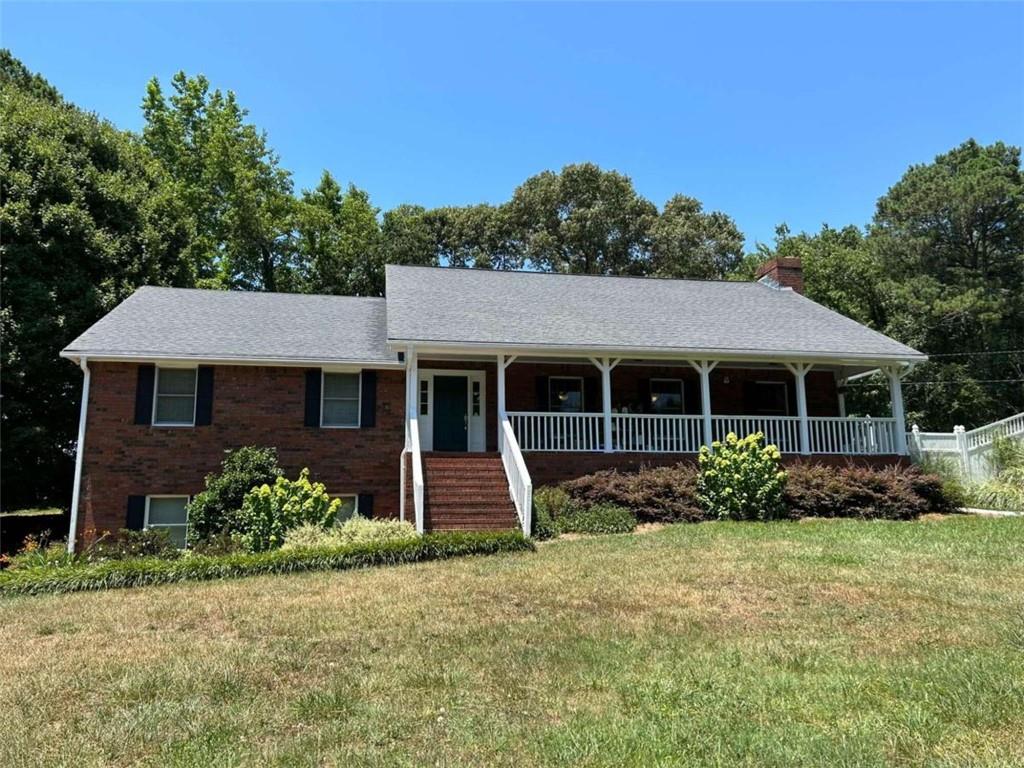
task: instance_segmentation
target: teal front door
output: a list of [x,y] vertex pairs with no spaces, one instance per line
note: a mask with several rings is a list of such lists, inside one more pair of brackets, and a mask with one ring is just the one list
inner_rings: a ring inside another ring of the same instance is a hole
[[437,451],[468,451],[468,385],[466,376],[448,376],[434,375],[434,386],[433,449]]

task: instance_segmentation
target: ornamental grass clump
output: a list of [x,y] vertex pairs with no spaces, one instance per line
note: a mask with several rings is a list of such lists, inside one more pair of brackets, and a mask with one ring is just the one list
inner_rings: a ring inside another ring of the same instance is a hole
[[780,464],[780,452],[775,445],[764,445],[764,433],[757,432],[741,439],[729,432],[724,442],[714,441],[710,449],[703,445],[698,458],[697,500],[708,514],[721,519],[746,520],[769,520],[785,516],[783,497],[787,476]]
[[259,552],[278,548],[284,543],[287,531],[307,523],[326,529],[334,524],[341,503],[340,499],[331,500],[323,483],[314,483],[309,480],[309,469],[304,467],[296,481],[279,476],[272,487],[265,484],[253,489],[245,496],[239,516],[243,545],[251,552]]

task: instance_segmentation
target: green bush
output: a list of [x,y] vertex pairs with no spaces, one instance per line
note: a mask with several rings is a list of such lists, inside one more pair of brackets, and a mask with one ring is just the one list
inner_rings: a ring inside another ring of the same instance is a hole
[[210,473],[205,480],[205,490],[194,497],[188,506],[188,542],[191,547],[206,539],[240,532],[237,517],[246,495],[255,487],[273,483],[282,473],[277,461],[276,448],[246,446],[228,451],[219,473]]
[[415,527],[411,523],[394,519],[369,519],[355,515],[342,523],[326,529],[313,523],[305,523],[286,532],[283,549],[309,549],[321,547],[338,547],[350,545],[412,540],[418,537]]
[[333,525],[341,504],[341,499],[330,499],[323,483],[312,483],[309,479],[309,469],[304,467],[296,481],[279,476],[272,487],[266,484],[252,489],[245,497],[238,518],[238,524],[244,545],[251,552],[259,552],[280,547],[284,542],[286,532],[303,524],[310,524],[326,529]]
[[710,449],[702,445],[698,458],[697,498],[706,512],[720,519],[749,520],[767,520],[782,517],[785,512],[783,497],[787,474],[780,466],[780,453],[774,445],[764,445],[764,435],[758,432],[741,439],[730,432],[724,442],[714,441]]
[[182,552],[173,542],[167,529],[155,529],[133,530],[123,529],[114,534],[105,534],[94,541],[82,550],[80,558],[90,561],[109,559],[123,559],[143,557],[177,558]]
[[584,507],[574,507],[565,515],[555,519],[556,530],[561,533],[610,534],[632,532],[636,527],[638,518],[629,510],[620,506],[605,503]]
[[548,539],[558,534],[557,519],[568,515],[574,508],[572,500],[564,489],[558,486],[545,486],[535,490],[533,495],[532,510],[532,537],[541,540]]
[[221,556],[186,554],[175,560],[148,558],[72,564],[65,567],[27,568],[0,572],[0,596],[53,593],[132,587],[165,583],[232,578],[250,575],[348,569],[452,558],[461,556],[533,550],[532,544],[519,533],[502,532],[498,533],[446,533],[430,534],[410,540],[355,544],[337,548],[277,550],[258,553],[238,553]]
[[563,487],[573,503],[584,506],[605,503],[610,503],[630,509],[641,522],[689,522],[707,519],[696,498],[696,468],[691,462],[682,462],[673,466],[645,467],[633,472],[601,471],[564,483]]

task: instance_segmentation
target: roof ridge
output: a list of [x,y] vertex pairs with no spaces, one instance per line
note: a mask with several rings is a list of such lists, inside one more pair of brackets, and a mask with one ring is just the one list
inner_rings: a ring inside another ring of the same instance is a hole
[[304,297],[319,298],[368,300],[385,301],[387,297],[381,296],[367,296],[340,294],[312,293],[277,291],[268,291],[237,289],[223,289],[150,285],[137,286],[132,295],[144,291],[153,290],[231,295]]
[[610,275],[587,273],[573,273],[535,270],[515,269],[491,269],[463,266],[426,265],[416,264],[386,264],[384,268],[417,269],[443,271],[468,272],[482,274],[501,274],[548,277],[597,278],[642,280],[666,282],[707,283],[723,283],[741,286],[755,285],[758,281],[738,280],[733,280],[725,278],[682,278],[654,275]]

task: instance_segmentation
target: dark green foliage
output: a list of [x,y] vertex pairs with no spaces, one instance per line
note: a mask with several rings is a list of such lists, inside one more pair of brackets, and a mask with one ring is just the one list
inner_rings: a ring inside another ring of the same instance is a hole
[[563,488],[558,486],[545,486],[535,490],[533,496],[532,517],[533,515],[532,534],[533,538],[540,540],[548,539],[558,534],[557,520],[566,516],[577,506]]
[[194,274],[181,256],[189,237],[187,215],[171,181],[137,138],[61,100],[42,78],[30,74],[7,52],[0,53],[0,227],[2,231],[0,335],[0,387],[3,393],[0,433],[4,507],[66,505],[70,498],[74,440],[78,417],[82,372],[57,356],[60,350],[142,284],[191,286]]
[[143,558],[74,565],[64,568],[48,568],[9,570],[0,573],[0,595],[59,593],[102,589],[134,587],[165,583],[233,578],[251,575],[349,569],[446,559],[455,557],[532,550],[532,544],[519,533],[450,533],[428,534],[414,540],[355,545],[332,549],[306,549],[276,550],[257,554],[239,553],[220,556],[187,555],[174,560]]
[[207,475],[205,482],[205,490],[193,498],[188,507],[188,533],[190,546],[209,538],[228,534],[243,533],[238,517],[245,497],[254,488],[265,484],[273,485],[282,472],[277,463],[276,448],[245,446],[227,452],[220,472]]
[[635,472],[600,471],[563,484],[565,490],[574,501],[581,505],[609,503],[631,509],[641,522],[691,522],[706,519],[696,499],[696,487],[697,469],[692,463],[682,462],[673,466],[645,468]]
[[611,503],[604,503],[587,506],[573,506],[565,515],[555,519],[556,530],[560,533],[604,534],[631,533],[636,527],[638,518],[628,509]]

